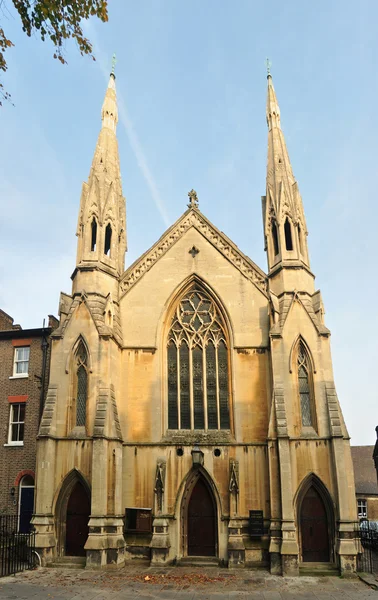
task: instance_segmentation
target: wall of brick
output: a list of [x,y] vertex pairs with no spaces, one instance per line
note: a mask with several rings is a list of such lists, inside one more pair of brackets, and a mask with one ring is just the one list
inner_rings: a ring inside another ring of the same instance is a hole
[[[11,338],[4,340],[0,333],[0,513],[16,514],[18,509],[20,473],[24,471],[35,473],[36,451],[36,437],[38,432],[40,413],[40,401],[43,354],[41,345],[43,339],[41,335],[36,335],[36,330],[31,330],[35,336],[31,337],[26,329],[16,335],[30,340],[29,377],[13,379],[14,346]],[[23,446],[8,446],[10,407],[8,396],[22,396],[27,395],[25,414],[25,423],[24,442]],[[50,345],[48,335],[47,340],[49,344],[47,354],[47,365],[45,377],[45,394],[47,390],[50,356]],[[15,488],[15,494],[11,495],[11,488]],[[8,326],[8,330],[13,328]]]

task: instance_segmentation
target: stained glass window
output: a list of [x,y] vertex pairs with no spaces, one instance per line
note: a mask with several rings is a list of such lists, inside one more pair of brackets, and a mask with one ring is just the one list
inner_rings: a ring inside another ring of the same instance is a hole
[[169,425],[169,429],[177,429],[178,425],[178,417],[177,394],[177,350],[176,345],[171,341],[168,347],[168,403]]
[[229,372],[227,344],[223,320],[214,303],[206,293],[197,287],[193,287],[179,303],[173,317],[168,338],[168,429],[230,429],[229,394]]
[[76,355],[76,365],[77,369],[76,373],[77,381],[76,413],[76,426],[85,426],[86,422],[87,389],[87,381],[88,377],[87,370],[87,353],[83,342],[80,342]]
[[298,349],[297,368],[298,366],[298,387],[299,391],[302,421],[302,426],[313,426],[313,422],[311,406],[311,387],[309,377],[309,362],[306,350],[302,342],[300,342]]
[[213,343],[209,342],[206,349],[206,368],[207,390],[207,400],[208,422],[208,429],[218,429],[217,404],[217,397],[216,374],[216,351]]

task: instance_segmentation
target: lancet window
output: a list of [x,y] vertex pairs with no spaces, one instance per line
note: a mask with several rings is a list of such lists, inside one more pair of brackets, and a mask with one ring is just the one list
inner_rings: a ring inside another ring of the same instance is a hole
[[277,226],[275,220],[272,220],[271,224],[272,238],[273,240],[274,256],[277,256],[279,252],[278,234],[277,230]]
[[310,363],[307,351],[303,343],[300,341],[298,346],[297,359],[298,386],[300,401],[302,426],[306,427],[310,426],[314,426],[314,420],[313,393],[311,375]]
[[84,344],[81,340],[76,353],[76,426],[85,426],[86,422],[87,395],[88,393],[88,358],[86,349]]
[[293,250],[293,244],[291,226],[290,222],[288,217],[287,216],[284,224],[284,228],[285,240],[286,250],[291,251]]
[[183,298],[178,305],[174,314],[169,332],[167,353],[168,361],[168,429],[186,429],[205,430],[230,429],[230,387],[229,353],[223,320],[213,300],[196,285]]
[[303,243],[302,230],[300,225],[298,222],[298,231],[299,249],[302,256],[304,255]]
[[108,223],[108,224],[105,231],[104,253],[105,255],[110,256],[111,244],[112,233],[112,229],[110,223]]
[[94,250],[95,252],[97,240],[97,222],[94,216],[91,223],[91,249],[92,253]]

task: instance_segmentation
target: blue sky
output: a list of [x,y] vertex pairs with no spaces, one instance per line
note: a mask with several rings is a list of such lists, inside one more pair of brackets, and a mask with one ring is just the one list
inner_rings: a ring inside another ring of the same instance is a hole
[[128,266],[141,254],[186,210],[188,190],[196,189],[202,211],[265,271],[260,197],[265,193],[267,131],[265,119],[266,81],[265,59],[269,55],[287,144],[304,203],[308,228],[311,265],[324,298],[326,324],[331,330],[336,386],[353,444],[373,444],[378,420],[376,379],[378,319],[374,303],[378,290],[375,268],[378,255],[376,169],[378,150],[377,96],[378,4],[372,0],[346,3],[339,0],[266,2],[213,0],[137,0],[109,0],[109,23],[89,22],[85,30],[95,44],[96,63],[78,53],[74,43],[67,44],[67,67],[52,59],[53,46],[22,34],[18,17],[11,13],[1,18],[6,33],[16,45],[7,54],[9,69],[3,80],[15,103],[0,109],[1,142],[0,147],[0,306],[25,328],[41,326],[48,313],[57,314],[59,291],[70,292],[70,277],[75,265],[76,239],[75,234],[82,181],[87,179],[100,124],[100,113],[113,51],[117,54],[116,74],[120,113],[118,132],[124,193],[127,199]]

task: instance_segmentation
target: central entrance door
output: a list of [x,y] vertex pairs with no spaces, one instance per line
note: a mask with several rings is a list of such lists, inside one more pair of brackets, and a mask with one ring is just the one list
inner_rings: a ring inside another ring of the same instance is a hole
[[188,524],[187,528],[188,536],[188,556],[216,556],[216,512],[213,499],[207,485],[202,478],[199,478],[193,489],[188,506]]
[[302,556],[303,562],[328,562],[330,558],[329,534],[327,514],[324,504],[318,492],[314,487],[310,487],[305,496],[302,502],[301,509],[301,522]]
[[69,556],[85,556],[84,546],[87,540],[89,531],[88,525],[90,513],[90,502],[87,494],[82,484],[78,481],[75,485],[72,491],[67,505],[66,528],[66,541],[65,554]]

